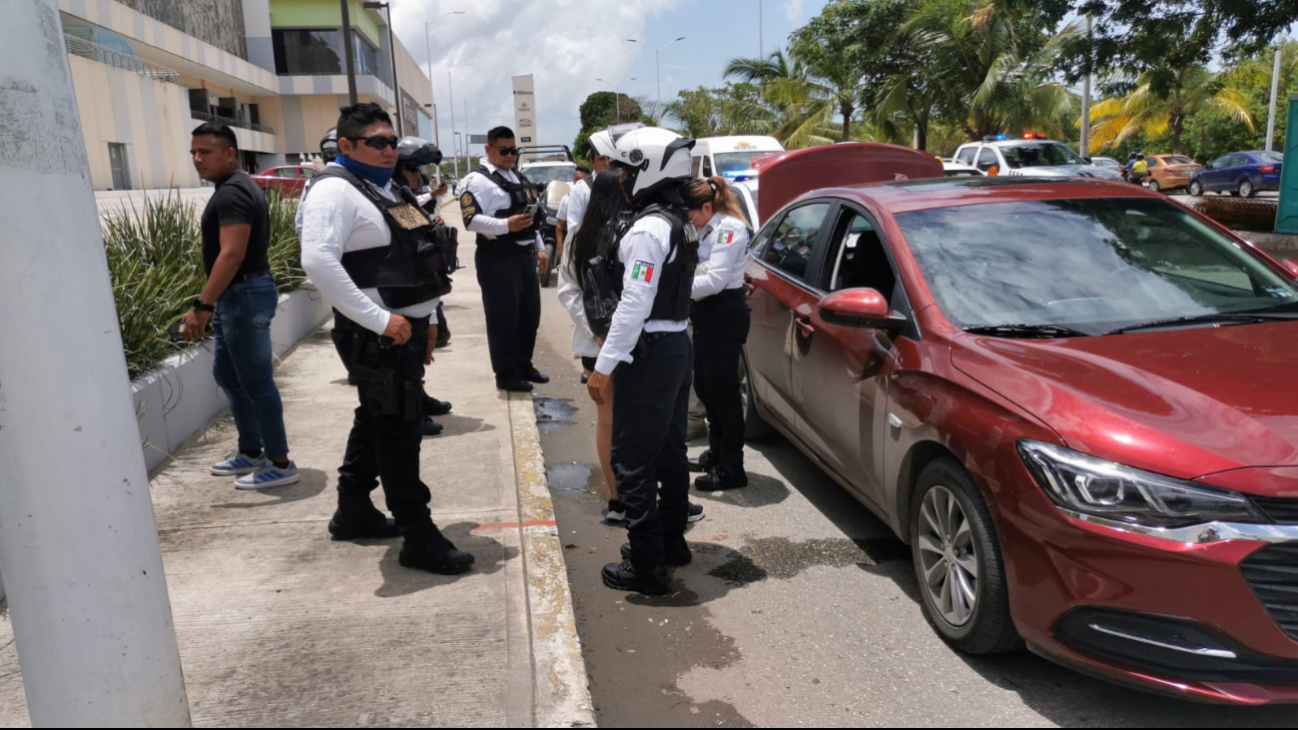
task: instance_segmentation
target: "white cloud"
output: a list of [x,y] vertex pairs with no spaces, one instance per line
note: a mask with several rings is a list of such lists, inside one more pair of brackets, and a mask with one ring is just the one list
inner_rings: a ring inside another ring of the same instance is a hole
[[784,7],[786,14],[789,20],[795,22],[799,20],[802,14],[806,0],[786,0]]
[[579,106],[590,93],[611,87],[594,79],[626,79],[633,58],[644,51],[638,44],[626,43],[627,38],[643,38],[647,20],[680,5],[682,0],[550,0],[524,3],[517,0],[425,0],[417,2],[394,3],[393,23],[397,34],[421,65],[425,65],[424,23],[459,9],[466,14],[447,17],[432,28],[432,77],[440,119],[442,147],[450,149],[448,71],[452,72],[456,130],[464,132],[466,102],[471,132],[480,134],[499,124],[513,125],[511,76],[531,73],[535,78],[539,142],[571,144],[580,127]]

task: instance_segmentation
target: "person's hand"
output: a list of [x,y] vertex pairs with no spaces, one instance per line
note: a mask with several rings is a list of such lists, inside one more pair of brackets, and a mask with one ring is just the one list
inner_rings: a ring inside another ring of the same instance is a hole
[[205,337],[207,328],[214,313],[193,309],[186,314],[183,320],[184,325],[183,328],[184,339],[189,342],[193,342],[201,340]]
[[433,354],[438,337],[439,332],[438,325],[432,323],[428,329],[428,339],[424,364],[427,366],[431,365],[434,360]]
[[518,232],[526,229],[532,225],[533,221],[533,216],[529,214],[518,214],[508,218],[508,223],[510,232]]
[[412,328],[408,320],[398,314],[392,313],[387,327],[383,333],[383,336],[391,338],[395,345],[404,345],[412,338]]
[[588,377],[588,391],[593,401],[598,405],[604,405],[607,399],[609,388],[612,382],[611,377],[595,371]]
[[549,271],[550,259],[548,252],[542,250],[538,251],[539,267],[540,276],[543,276]]

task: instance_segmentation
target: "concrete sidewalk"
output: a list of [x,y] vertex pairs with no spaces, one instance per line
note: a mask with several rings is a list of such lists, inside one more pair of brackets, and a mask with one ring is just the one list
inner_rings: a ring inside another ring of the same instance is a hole
[[[301,484],[260,493],[236,492],[231,480],[208,476],[208,466],[234,447],[235,433],[228,414],[216,420],[155,475],[151,484],[194,726],[248,727],[301,726],[591,726],[593,714],[531,402],[529,397],[508,398],[495,389],[489,363],[479,292],[472,267],[472,241],[462,241],[465,264],[444,307],[454,336],[450,347],[438,351],[428,376],[428,392],[455,405],[442,436],[424,441],[422,474],[432,489],[434,519],[457,545],[477,556],[475,570],[460,577],[443,577],[401,568],[397,561],[400,539],[359,544],[331,542],[325,528],[334,508],[337,473],[356,400],[325,328],[308,338],[278,369],[293,457],[302,471]],[[0,624],[0,726],[28,725],[10,622]],[[380,490],[375,505],[385,508]]]

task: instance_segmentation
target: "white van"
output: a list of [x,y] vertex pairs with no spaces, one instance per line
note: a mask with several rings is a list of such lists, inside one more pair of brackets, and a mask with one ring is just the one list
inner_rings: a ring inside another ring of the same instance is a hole
[[752,159],[785,150],[775,138],[767,136],[728,136],[703,138],[697,140],[692,152],[693,158],[693,173],[695,177],[710,177],[717,175],[733,179],[752,176]]

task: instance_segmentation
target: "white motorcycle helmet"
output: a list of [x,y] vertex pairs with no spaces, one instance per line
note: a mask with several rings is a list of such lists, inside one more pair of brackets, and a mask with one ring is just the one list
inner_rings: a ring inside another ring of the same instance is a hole
[[613,143],[612,152],[609,156],[615,166],[629,171],[630,175],[625,184],[628,195],[635,201],[643,200],[661,191],[674,188],[692,178],[692,164],[691,151],[696,141],[662,128],[641,126],[624,132],[616,128],[609,130]]

